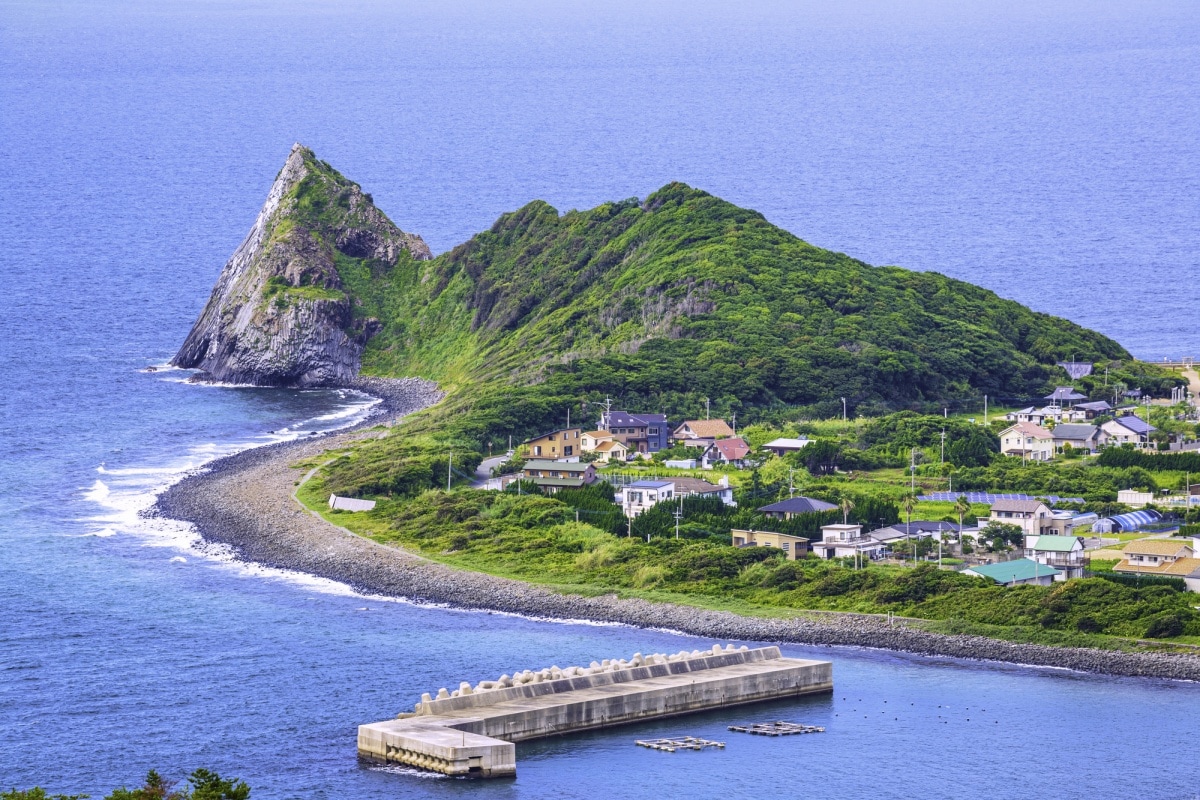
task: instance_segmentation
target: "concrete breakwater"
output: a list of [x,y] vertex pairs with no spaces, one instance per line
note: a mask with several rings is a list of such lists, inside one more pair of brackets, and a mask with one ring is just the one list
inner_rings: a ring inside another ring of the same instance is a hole
[[[448,567],[405,551],[355,536],[307,513],[290,497],[299,474],[289,464],[341,445],[362,434],[350,432],[250,450],[212,463],[204,472],[188,477],[161,495],[153,513],[194,523],[205,541],[229,546],[244,560],[341,581],[365,593],[562,620],[578,619],[675,630],[698,636],[749,641],[872,647],[930,655],[998,661],[1118,675],[1200,680],[1200,657],[1176,653],[1128,652],[1015,643],[978,636],[938,634],[870,615],[824,614],[786,618],[755,618],[724,612],[609,596],[585,597],[559,594],[528,584]],[[379,387],[363,384],[361,390],[383,395],[391,416],[425,407],[441,398],[435,386],[422,381],[384,381]]]
[[516,774],[515,742],[715,708],[833,690],[830,662],[784,658],[777,647],[755,648],[715,645],[709,650],[649,655],[635,654],[631,659],[594,662],[588,667],[553,667],[536,671],[528,670],[474,685],[464,681],[453,693],[442,687],[435,698],[426,692],[411,714],[402,714],[396,719],[361,725],[358,734],[358,752],[364,759],[400,763],[458,776],[499,777]]

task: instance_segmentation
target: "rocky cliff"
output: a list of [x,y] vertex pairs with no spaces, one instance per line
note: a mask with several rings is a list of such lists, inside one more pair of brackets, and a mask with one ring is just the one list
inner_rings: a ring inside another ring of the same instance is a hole
[[251,231],[224,267],[209,300],[172,363],[179,367],[200,369],[202,379],[269,386],[322,386],[348,383],[358,375],[363,346],[378,329],[378,320],[355,313],[356,305],[343,283],[343,274],[352,271],[386,274],[417,260],[428,260],[432,254],[419,236],[403,232],[375,207],[371,197],[304,147],[296,143],[274,183]]

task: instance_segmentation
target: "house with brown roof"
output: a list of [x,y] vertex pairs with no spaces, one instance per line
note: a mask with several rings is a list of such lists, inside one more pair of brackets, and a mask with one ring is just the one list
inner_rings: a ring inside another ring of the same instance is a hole
[[709,469],[718,464],[727,464],[739,468],[743,466],[746,458],[751,452],[749,445],[740,437],[734,437],[714,441],[701,457],[701,464],[704,469]]
[[1055,451],[1054,435],[1048,430],[1030,422],[1019,422],[1002,431],[999,435],[1002,454],[1021,457],[1028,460],[1041,461],[1049,461],[1053,459]]
[[594,451],[601,443],[614,440],[614,435],[606,431],[598,430],[594,430],[581,433],[580,438],[580,445],[581,451],[585,453]]
[[1042,501],[1032,500],[998,499],[994,502],[990,510],[989,521],[1020,526],[1026,536],[1036,536],[1057,533],[1054,528],[1051,509]]
[[1114,567],[1114,571],[1130,574],[1141,574],[1182,578],[1190,591],[1200,592],[1200,558],[1197,558],[1193,540],[1167,539],[1143,539],[1128,543],[1123,550],[1124,558]]
[[694,440],[706,440],[713,441],[734,436],[735,432],[723,419],[713,419],[709,420],[687,420],[674,429],[670,437],[672,442],[685,445]]
[[628,458],[629,448],[622,442],[610,439],[599,442],[590,452],[597,454],[597,460],[602,463],[619,462],[625,462]]
[[736,507],[736,503],[733,498],[733,490],[729,483],[728,478],[723,476],[719,484],[713,484],[700,478],[682,477],[669,477],[662,479],[673,484],[677,496],[686,497],[690,496],[713,497],[720,499],[727,506]]

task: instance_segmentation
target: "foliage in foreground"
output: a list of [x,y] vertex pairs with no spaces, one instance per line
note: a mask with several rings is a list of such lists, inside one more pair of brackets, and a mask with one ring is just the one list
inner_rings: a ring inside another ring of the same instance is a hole
[[[202,768],[194,771],[188,778],[186,787],[176,788],[176,784],[165,779],[154,770],[148,772],[143,786],[134,789],[118,788],[106,796],[105,800],[248,800],[251,789],[244,781],[223,779],[216,773]],[[48,794],[41,786],[29,789],[0,792],[0,800],[83,800],[87,795]]]

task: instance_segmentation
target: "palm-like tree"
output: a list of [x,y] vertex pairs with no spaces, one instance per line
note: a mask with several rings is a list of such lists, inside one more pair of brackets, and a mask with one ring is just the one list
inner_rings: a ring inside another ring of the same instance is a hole
[[843,523],[847,525],[849,512],[855,508],[855,504],[851,499],[844,497],[840,502],[840,507],[843,513]]
[[[906,513],[907,519],[906,538],[911,540],[911,529],[912,513],[917,502],[915,494],[908,492],[903,495],[901,499],[901,503]],[[914,542],[913,547],[913,559],[915,562],[916,552],[916,547]]]

